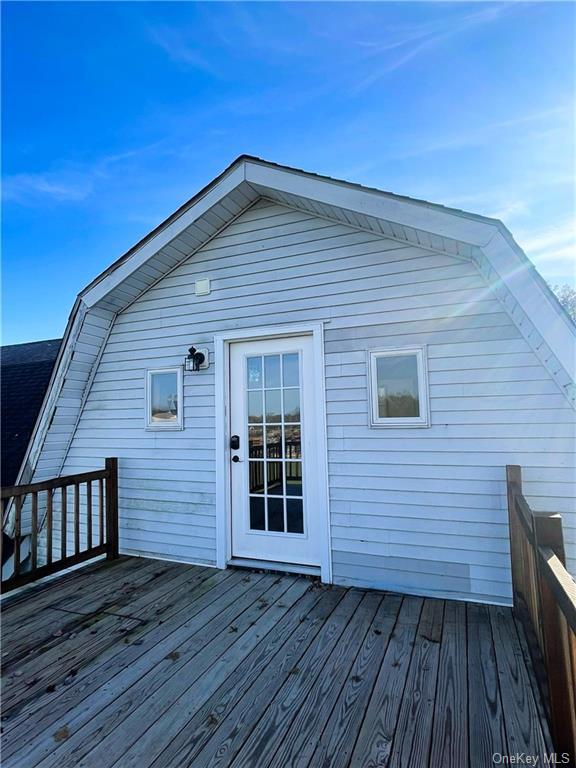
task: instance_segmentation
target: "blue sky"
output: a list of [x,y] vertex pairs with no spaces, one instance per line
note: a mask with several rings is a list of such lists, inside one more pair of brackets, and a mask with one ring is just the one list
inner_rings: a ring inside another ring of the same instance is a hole
[[501,218],[549,282],[576,284],[574,246],[574,52],[575,6],[571,3],[174,3],[4,2],[3,7],[3,344],[61,336],[74,298],[82,287],[240,154],[250,153],[278,162]]

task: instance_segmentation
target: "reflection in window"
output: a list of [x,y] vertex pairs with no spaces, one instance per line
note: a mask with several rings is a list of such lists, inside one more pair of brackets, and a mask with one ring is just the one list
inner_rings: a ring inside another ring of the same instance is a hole
[[422,349],[372,352],[370,356],[370,367],[372,394],[372,425],[395,426],[427,425],[428,419],[423,350]]
[[177,369],[166,369],[155,371],[148,371],[147,376],[147,423],[149,427],[160,428],[180,428],[182,420],[181,415],[181,371]]
[[300,357],[297,352],[246,357],[247,418],[249,453],[249,523],[252,530],[279,533],[304,534],[304,517],[301,415],[300,392]]
[[376,372],[378,392],[378,418],[391,418],[416,417],[420,416],[418,389],[418,379],[417,360],[416,356],[401,355],[395,356],[378,357],[376,363]]

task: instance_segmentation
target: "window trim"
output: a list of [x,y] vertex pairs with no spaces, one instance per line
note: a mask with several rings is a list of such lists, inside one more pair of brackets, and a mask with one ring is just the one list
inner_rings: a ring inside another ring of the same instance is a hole
[[[400,347],[373,349],[368,351],[369,410],[369,419],[371,428],[420,427],[430,427],[429,402],[429,394],[427,364],[427,350],[425,345],[417,347]],[[377,381],[377,367],[376,362],[378,358],[400,356],[416,356],[417,363],[418,389],[420,412],[420,417],[393,417],[383,418],[378,416]]]
[[[183,406],[183,370],[182,366],[172,366],[164,368],[147,369],[145,376],[145,391],[146,389],[144,422],[146,431],[180,431],[184,429]],[[165,423],[159,422],[153,422],[151,418],[151,384],[153,375],[163,373],[177,373],[177,395],[178,399],[177,418],[176,422]]]

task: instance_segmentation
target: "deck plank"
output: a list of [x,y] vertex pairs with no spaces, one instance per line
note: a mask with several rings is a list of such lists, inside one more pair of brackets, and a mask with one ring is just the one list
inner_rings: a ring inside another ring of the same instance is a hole
[[3,767],[8,768],[389,768],[486,768],[495,752],[539,755],[552,752],[546,714],[524,640],[509,609],[327,586],[301,577],[122,558],[115,562],[101,562],[24,592],[3,603]]
[[[195,765],[198,755],[215,733],[241,701],[248,691],[253,699],[263,690],[270,696],[278,679],[290,673],[301,656],[314,640],[320,629],[343,597],[345,590],[308,590],[294,607],[254,649],[201,707],[197,709],[180,732],[153,763],[154,768],[177,768],[183,764]],[[239,724],[239,708],[233,716]]]
[[[58,724],[57,732],[65,727],[69,735],[65,744],[55,749],[53,744],[45,750],[46,756],[39,764],[43,767],[60,765],[65,757],[76,759],[75,765],[82,765],[82,758],[90,752],[98,757],[98,763],[111,760],[116,754],[111,748],[104,750],[103,739],[107,748],[110,744],[110,735],[117,731],[115,738],[123,748],[127,748],[132,730],[138,734],[156,719],[157,706],[168,707],[172,699],[165,699],[158,691],[167,683],[185,686],[189,679],[180,673],[186,665],[194,665],[189,673],[194,679],[207,669],[213,657],[219,657],[224,642],[235,636],[227,631],[231,623],[270,586],[272,578],[268,576],[257,575],[248,583],[243,582],[240,574],[234,574],[234,586],[227,590],[226,581],[211,590],[212,602],[202,608],[193,619],[172,637],[171,649],[151,667],[145,658],[135,665],[131,665],[111,682],[84,700],[80,708]],[[141,673],[136,685],[132,684],[134,668]],[[170,696],[175,694],[172,686],[164,691]]]
[[493,640],[488,606],[469,604],[467,608],[469,717],[470,721],[469,740],[470,768],[485,768],[493,763],[493,755],[497,753],[503,755],[509,754],[506,739]]
[[444,607],[444,601],[427,599],[424,604],[418,628],[395,735],[389,765],[395,768],[404,768],[411,765],[426,765],[428,761],[432,730],[440,645],[442,630]]
[[[328,765],[332,768],[345,768],[349,763],[362,723],[375,680],[383,660],[392,631],[396,623],[402,600],[399,595],[387,595],[381,603],[359,651],[352,659],[352,667],[324,729],[322,733],[322,719],[318,724],[316,731],[317,746],[308,762],[312,765]],[[306,754],[306,750],[296,749],[295,752],[300,756]],[[336,683],[337,673],[331,676]],[[333,690],[338,691],[338,686],[333,684]],[[313,739],[309,739],[308,744],[313,743]]]
[[14,664],[22,665],[27,657],[36,658],[50,648],[66,641],[72,633],[76,633],[87,624],[92,624],[96,618],[112,613],[132,618],[136,617],[138,595],[146,599],[152,591],[157,592],[161,585],[165,591],[170,592],[174,585],[184,578],[187,572],[181,569],[161,568],[155,567],[146,569],[141,568],[131,580],[114,580],[114,590],[108,581],[101,583],[99,579],[94,579],[88,599],[81,596],[67,602],[48,605],[34,621],[22,625],[19,632],[12,632],[3,648],[3,668],[5,672]]
[[[141,677],[143,668],[151,667],[172,650],[174,643],[174,633],[183,627],[205,606],[208,591],[226,581],[225,589],[234,582],[231,571],[216,571],[212,569],[199,569],[193,572],[187,569],[185,573],[188,578],[182,585],[186,592],[186,598],[171,604],[157,605],[155,592],[150,595],[149,615],[135,627],[122,644],[108,648],[96,659],[80,670],[73,683],[56,685],[54,690],[46,691],[28,706],[19,706],[15,713],[4,710],[3,715],[4,732],[3,751],[6,757],[19,748],[32,748],[27,727],[31,722],[39,734],[45,731],[90,695],[109,683],[117,675],[124,671],[123,681],[130,680],[135,682]],[[115,678],[118,685],[121,678]]]
[[433,736],[430,760],[431,765],[443,766],[443,768],[467,768],[469,759],[468,736],[468,705],[466,633],[466,607],[463,602],[446,602],[440,654],[439,670],[434,718]]
[[[227,765],[247,767],[268,763],[275,753],[298,710],[314,685],[317,677],[334,651],[342,658],[346,658],[350,650],[359,646],[372,620],[381,600],[381,595],[361,593],[353,590],[347,593],[319,632],[317,639],[275,691],[274,697],[270,700],[265,689],[258,698],[249,697],[243,702],[241,715],[232,711],[226,729],[220,728],[199,758],[209,768]],[[234,722],[240,715],[249,738],[240,738],[234,729]]]
[[[233,624],[227,623],[226,632],[208,632],[212,639],[193,662],[188,661],[178,675],[174,675],[130,716],[124,727],[107,739],[97,751],[98,765],[107,768],[113,765],[125,768],[141,765],[143,759],[152,760],[188,720],[187,706],[194,710],[203,704],[215,686],[223,681],[275,625],[278,621],[306,591],[306,585],[289,577],[278,578],[268,573],[259,581],[260,591],[248,590],[242,612],[237,613],[242,600],[237,600],[234,606],[237,615],[232,616]],[[94,755],[90,755],[90,762],[79,762],[79,768],[88,768]]]
[[527,673],[522,650],[513,618],[509,610],[495,606],[489,608],[494,642],[508,747],[512,754],[524,752],[532,756],[537,756],[540,765],[545,765],[545,756],[549,751],[540,721],[539,711],[534,699],[532,687]]

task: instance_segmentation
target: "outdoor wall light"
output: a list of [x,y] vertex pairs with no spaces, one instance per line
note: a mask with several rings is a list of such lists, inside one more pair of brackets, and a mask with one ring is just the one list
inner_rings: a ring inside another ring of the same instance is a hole
[[185,359],[185,371],[198,371],[209,367],[209,354],[208,349],[197,349],[193,346],[191,346],[188,351],[188,355]]

